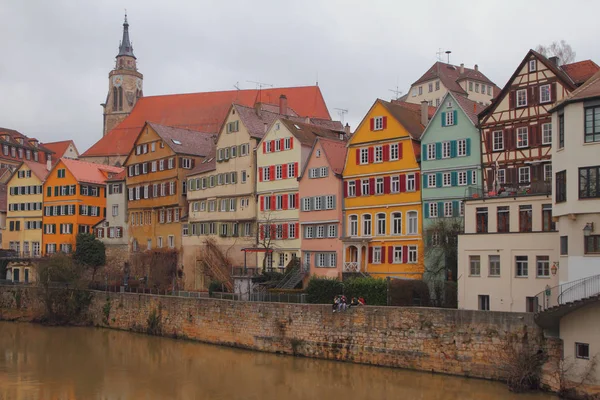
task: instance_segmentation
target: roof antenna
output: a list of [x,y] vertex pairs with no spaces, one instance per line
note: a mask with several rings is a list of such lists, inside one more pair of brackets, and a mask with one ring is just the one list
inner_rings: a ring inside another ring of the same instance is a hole
[[336,108],[333,109],[337,110],[338,114],[340,117],[340,121],[342,124],[343,126],[344,122],[344,115],[348,113],[348,109]]
[[319,84],[318,72],[318,70],[316,73],[316,85],[318,88]]
[[393,100],[399,100],[399,99],[403,92],[400,90],[399,89],[399,83],[397,79],[397,84],[395,89],[387,89],[390,91],[394,93],[395,95],[395,99]]
[[437,61],[443,62],[443,60],[442,56],[444,52],[442,48],[439,48],[437,53],[436,51],[436,55]]
[[271,84],[255,81],[250,81],[248,80],[247,82],[256,84],[256,88],[258,91],[257,95],[258,101],[259,102],[261,102],[262,87],[273,87],[273,85]]
[[444,52],[447,54],[447,63],[450,64],[450,56],[451,52],[452,51],[448,50]]

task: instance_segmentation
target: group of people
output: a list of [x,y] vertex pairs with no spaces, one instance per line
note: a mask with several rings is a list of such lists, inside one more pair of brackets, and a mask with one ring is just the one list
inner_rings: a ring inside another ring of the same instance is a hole
[[358,297],[360,298],[353,297],[349,305],[347,302],[347,299],[345,295],[337,295],[334,299],[332,307],[334,314],[337,310],[338,312],[345,311],[348,307],[365,306],[365,301],[363,297]]

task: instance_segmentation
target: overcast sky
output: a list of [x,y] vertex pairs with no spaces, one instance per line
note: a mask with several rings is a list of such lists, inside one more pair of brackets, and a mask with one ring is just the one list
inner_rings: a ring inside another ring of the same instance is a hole
[[73,0],[0,0],[0,126],[14,129],[44,142],[73,139],[82,153],[102,135],[102,108],[108,89],[108,74],[113,67],[122,33],[123,13],[127,7],[131,37],[140,72],[144,74],[144,95],[152,95],[234,89],[236,82],[243,88],[255,88],[249,81],[259,81],[278,86],[313,85],[317,79],[333,118],[340,119],[335,108],[349,109],[344,121],[355,127],[376,98],[390,99],[396,95],[390,91],[398,85],[403,92],[435,62],[438,49],[451,50],[451,63],[471,66],[478,64],[482,72],[502,88],[528,50],[539,44],[564,39],[575,49],[578,60],[591,59],[600,62],[600,47],[597,43],[597,17],[600,13],[600,1],[580,0],[574,10],[566,1],[435,1],[271,0],[201,0],[177,1],[151,0],[103,1]]

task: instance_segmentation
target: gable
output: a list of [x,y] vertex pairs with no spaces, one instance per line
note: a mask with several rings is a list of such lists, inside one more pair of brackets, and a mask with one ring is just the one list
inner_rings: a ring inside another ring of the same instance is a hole
[[[385,140],[410,137],[408,132],[392,115],[386,107],[378,100],[377,100],[360,123],[349,142],[349,146]],[[382,130],[375,126],[375,119],[382,119]]]
[[[126,166],[139,163],[143,160],[146,161],[151,158],[154,159],[158,159],[175,155],[175,153],[164,141],[150,125],[146,125],[140,132],[133,145],[133,147],[125,161],[123,162],[123,166]],[[142,154],[136,154],[137,146],[142,146]],[[147,153],[143,153],[144,145],[147,149]],[[154,147],[154,151],[152,151],[152,143],[155,143]]]

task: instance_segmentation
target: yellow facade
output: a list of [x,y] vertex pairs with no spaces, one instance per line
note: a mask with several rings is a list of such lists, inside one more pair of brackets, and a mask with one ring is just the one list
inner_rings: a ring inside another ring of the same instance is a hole
[[[414,138],[423,127],[414,111],[403,109],[397,105],[379,100],[374,104],[357,129],[350,141],[344,171],[344,216],[345,220],[344,245],[344,272],[365,272],[378,278],[393,277],[421,279],[423,271],[423,251],[419,162],[419,143]],[[405,127],[410,123],[411,132]]]

